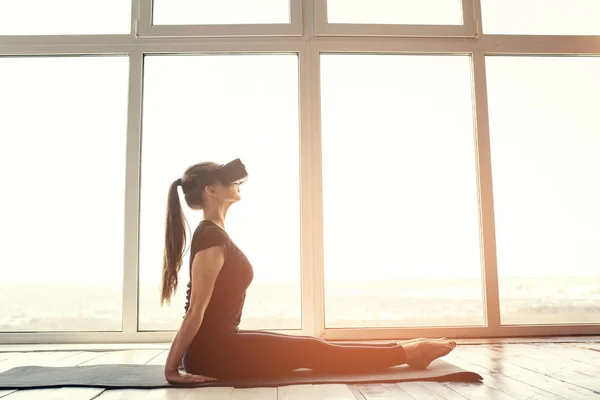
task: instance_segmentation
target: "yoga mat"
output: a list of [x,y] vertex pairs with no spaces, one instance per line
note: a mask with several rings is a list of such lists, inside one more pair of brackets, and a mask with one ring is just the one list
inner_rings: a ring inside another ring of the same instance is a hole
[[167,383],[163,374],[163,365],[115,364],[107,364],[83,366],[55,367],[31,366],[16,367],[0,374],[0,389],[16,389],[62,387],[70,386],[85,387],[151,389],[152,388],[224,386],[241,388],[282,386],[300,384],[332,384],[384,383],[410,381],[449,381],[476,382],[483,379],[479,374],[467,371],[441,360],[435,360],[426,370],[418,370],[405,366],[394,367],[377,373],[345,375],[331,374],[318,374],[310,370],[295,370],[287,376],[264,379],[226,380],[195,384],[175,385]]

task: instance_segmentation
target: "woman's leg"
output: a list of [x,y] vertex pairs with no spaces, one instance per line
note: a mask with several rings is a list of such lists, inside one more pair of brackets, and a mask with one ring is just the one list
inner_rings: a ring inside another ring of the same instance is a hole
[[[347,342],[333,343],[324,339],[325,342],[339,345],[345,347],[357,347],[355,346],[364,347],[366,346],[371,347],[386,347],[395,346],[399,344],[394,342],[378,343],[369,343]],[[251,330],[240,330],[239,333],[255,333],[274,336],[281,337],[291,337],[314,338],[310,336],[293,335],[289,335],[272,332],[265,331]],[[422,338],[409,340],[411,341],[422,340],[427,340]]]
[[[410,343],[426,341],[449,341],[445,336],[441,338],[416,338],[404,340],[400,340],[396,342],[371,343],[349,342],[345,342],[333,343],[342,346],[347,347],[358,346],[362,347],[366,346],[373,347],[387,347],[391,346],[402,345]],[[258,333],[276,336],[290,337],[291,335],[282,334],[273,332],[254,330],[240,330],[239,333]],[[293,337],[311,337],[309,336],[293,335]],[[330,341],[326,340],[326,342],[331,343]]]
[[249,373],[262,376],[275,376],[301,368],[306,368],[325,373],[354,373],[375,371],[406,363],[404,349],[400,346],[379,347],[375,346],[354,346],[348,347],[329,343],[313,337],[300,337],[249,332],[241,332],[233,335],[227,340],[231,350],[239,356],[233,372],[238,376],[243,376]]
[[[222,336],[202,346],[205,350],[187,355],[186,371],[214,377],[218,379],[273,376],[285,374],[300,368],[306,368],[325,373],[368,373],[407,363],[407,355],[404,347],[399,345],[381,346],[358,345],[354,346],[342,346],[311,337],[299,337],[259,332],[241,332]],[[424,368],[434,359],[446,354],[454,347],[449,343],[431,341],[406,345],[412,356],[413,364]],[[419,345],[419,351],[415,345]]]

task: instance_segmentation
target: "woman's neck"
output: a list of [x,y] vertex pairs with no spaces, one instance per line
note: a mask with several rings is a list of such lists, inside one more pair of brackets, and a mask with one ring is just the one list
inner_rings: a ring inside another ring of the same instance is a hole
[[216,209],[206,210],[204,212],[204,219],[210,221],[214,223],[220,227],[225,230],[225,221],[228,208],[227,204],[222,206]]

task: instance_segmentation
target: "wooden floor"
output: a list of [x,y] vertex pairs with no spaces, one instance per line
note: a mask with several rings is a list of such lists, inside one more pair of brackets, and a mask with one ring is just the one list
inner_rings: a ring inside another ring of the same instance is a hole
[[[226,399],[233,400],[288,400],[421,399],[533,399],[556,400],[600,399],[600,341],[584,341],[577,343],[538,343],[459,345],[445,360],[466,369],[479,373],[485,379],[481,384],[417,382],[394,384],[352,385],[303,385],[272,388],[238,389],[224,387],[216,388],[139,390],[108,390],[92,388],[64,388],[37,390],[0,390],[0,398],[4,400],[55,399],[143,400],[171,399],[184,400],[198,398],[210,400]],[[151,349],[104,351],[44,351],[24,352],[18,347],[15,352],[5,351],[0,353],[0,372],[21,365],[67,366],[112,363],[134,363],[163,364],[168,353],[163,349]]]

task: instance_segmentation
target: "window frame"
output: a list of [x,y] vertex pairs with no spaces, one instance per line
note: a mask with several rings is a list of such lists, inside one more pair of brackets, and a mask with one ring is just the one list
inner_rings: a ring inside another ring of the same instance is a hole
[[[324,32],[315,26],[320,16],[317,5],[324,0],[299,0],[292,4],[303,6],[295,14],[303,22],[274,37],[275,31],[238,32],[240,36],[222,35],[199,26],[184,29],[146,26],[146,36],[133,32],[127,35],[5,36],[0,36],[0,56],[103,55],[128,55],[130,59],[127,141],[123,294],[123,328],[121,332],[0,332],[0,344],[65,343],[164,343],[173,340],[176,331],[138,331],[138,273],[140,178],[140,154],[143,83],[143,62],[145,54],[226,54],[296,52],[299,57],[299,81],[301,216],[301,280],[302,330],[278,331],[294,335],[312,335],[332,340],[395,339],[422,336],[445,336],[459,338],[481,338],[562,335],[600,335],[600,324],[530,325],[509,326],[500,324],[500,315],[495,240],[485,63],[485,55],[531,55],[600,56],[600,36],[478,35],[474,37],[459,37],[446,32],[435,32],[446,37],[419,37],[417,31],[389,37],[394,33],[384,26],[372,26],[373,32]],[[474,141],[477,150],[480,226],[482,249],[483,290],[486,314],[486,326],[386,328],[325,329],[324,307],[323,219],[321,161],[320,57],[323,53],[390,54],[466,54],[472,56],[476,137]],[[139,26],[137,16],[146,0],[133,0],[132,26]],[[474,17],[467,26],[477,26],[480,19],[479,0],[474,0]]]
[[430,25],[408,24],[359,24],[351,23],[347,24],[339,23],[329,23],[327,17],[327,5],[328,0],[314,0],[314,14],[315,32],[316,36],[340,36],[409,37],[442,37],[473,38],[477,36],[479,31],[478,26],[478,21],[475,17],[474,2],[480,0],[461,0],[463,23],[462,25]]
[[139,3],[139,18],[135,22],[135,33],[137,37],[144,38],[175,37],[269,37],[302,36],[302,0],[289,0],[290,4],[290,22],[278,24],[207,24],[203,25],[199,24],[177,25],[157,25],[153,23],[153,0],[137,0]]

